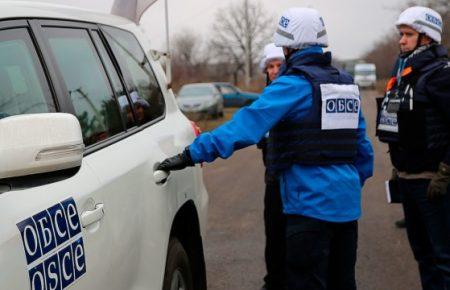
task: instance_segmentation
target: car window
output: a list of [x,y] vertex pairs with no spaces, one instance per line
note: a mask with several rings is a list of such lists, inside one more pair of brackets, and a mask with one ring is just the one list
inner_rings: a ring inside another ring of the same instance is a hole
[[102,59],[111,81],[116,97],[118,101],[122,116],[123,120],[126,120],[126,124],[127,128],[134,127],[134,119],[129,101],[127,95],[125,88],[123,85],[111,59],[102,41],[98,31],[92,31],[92,35],[97,46],[97,48]]
[[24,114],[54,112],[55,108],[45,75],[27,30],[22,28],[13,29],[0,31],[0,118],[15,115]]
[[232,87],[224,85],[223,85],[219,87],[221,88],[220,89],[223,95],[224,94],[234,94],[236,93],[236,89],[235,91]]
[[137,120],[140,125],[156,119],[164,114],[165,108],[164,98],[160,89],[153,71],[145,54],[134,35],[129,32],[110,27],[103,27],[105,35],[117,59],[125,79],[135,111]]
[[122,120],[120,116],[119,109],[97,53],[93,44],[87,31],[82,29],[44,28],[44,29],[44,34],[48,40],[52,54],[66,85],[70,99],[73,104],[76,115],[80,122],[84,141],[86,146],[94,144],[118,133],[123,131]]
[[183,86],[180,91],[179,93],[179,97],[190,97],[205,96],[214,94],[215,92],[212,87],[206,86]]

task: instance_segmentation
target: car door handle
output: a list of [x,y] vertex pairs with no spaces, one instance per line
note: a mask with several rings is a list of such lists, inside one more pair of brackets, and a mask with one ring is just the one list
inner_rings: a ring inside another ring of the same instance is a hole
[[169,173],[165,171],[159,170],[155,170],[153,173],[154,180],[157,185],[162,185],[166,183],[169,177],[170,173]]
[[104,214],[104,205],[102,204],[96,204],[94,210],[86,211],[84,211],[81,215],[81,223],[84,229],[85,228],[94,223],[99,221],[103,218]]

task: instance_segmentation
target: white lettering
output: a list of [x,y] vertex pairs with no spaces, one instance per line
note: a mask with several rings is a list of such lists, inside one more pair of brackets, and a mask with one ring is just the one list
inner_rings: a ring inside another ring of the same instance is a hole
[[[71,252],[69,251],[65,253],[62,259],[62,264],[61,262],[62,270],[61,268],[63,276],[66,281],[71,279],[73,274],[73,268],[72,261]],[[69,259],[69,264],[70,266],[71,264],[72,268],[70,273],[67,272],[66,265],[66,259]]]
[[[42,273],[38,271],[36,271],[33,275],[32,279],[31,280],[32,290],[40,289],[39,290],[45,289],[45,282],[44,277]],[[39,280],[36,280],[37,279]]]
[[75,262],[76,270],[79,271],[83,270],[85,266],[83,256],[84,258],[84,253],[83,248],[81,244],[77,244],[74,251],[75,258]]
[[336,108],[336,104],[334,100],[330,100],[326,103],[327,107],[327,111],[330,112],[336,111],[335,110]]
[[[44,248],[48,247],[52,241],[52,231],[44,225],[47,224],[49,222],[47,219],[47,217],[44,217],[40,219],[39,218],[38,222],[42,231],[43,239],[44,244],[43,247]],[[45,224],[44,223],[45,220]]]
[[54,223],[56,231],[59,237],[63,238],[64,237],[67,235],[67,231],[62,231],[59,226],[58,219],[59,219],[58,216],[64,219],[64,215],[62,210],[58,209],[55,213],[54,218]]
[[[54,280],[54,286],[53,288],[50,282],[50,289],[47,290],[54,290],[58,288],[59,282],[59,277],[57,273],[56,272],[57,266],[55,262],[52,262],[48,264],[47,272],[49,277],[53,282]],[[52,270],[53,267],[53,272]]]
[[79,225],[78,220],[76,217],[75,219],[73,218],[77,216],[76,208],[73,204],[69,204],[67,207],[68,219],[69,224],[72,230],[74,230],[78,229]]
[[338,99],[338,112],[345,112],[345,100],[343,99]]
[[[36,254],[38,249],[39,243],[37,234],[35,230],[32,226],[28,225],[26,226],[25,227],[23,232],[24,238],[25,248],[28,255],[33,256]],[[34,244],[34,248],[31,248],[29,242],[29,234],[30,232],[32,240]]]

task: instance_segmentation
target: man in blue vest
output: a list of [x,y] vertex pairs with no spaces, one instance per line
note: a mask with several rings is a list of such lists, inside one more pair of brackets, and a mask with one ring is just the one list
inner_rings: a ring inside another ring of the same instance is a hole
[[287,290],[356,289],[355,270],[357,239],[357,221],[361,214],[361,189],[366,179],[373,174],[373,150],[365,132],[365,122],[362,115],[358,88],[349,75],[331,66],[331,54],[322,51],[328,44],[324,22],[317,10],[306,8],[290,8],[281,17],[274,38],[275,45],[282,47],[286,58],[286,65],[275,80],[264,90],[258,100],[237,112],[231,120],[211,132],[202,134],[180,154],[163,161],[158,169],[167,171],[177,170],[202,162],[211,162],[218,157],[227,158],[236,150],[255,144],[270,130],[268,154],[269,164],[268,169],[279,178],[284,212],[287,216],[286,233],[286,256]]
[[389,144],[389,151],[392,162],[398,174],[399,189],[402,196],[408,238],[415,257],[418,263],[423,289],[450,289],[450,118],[450,64],[447,54],[447,49],[441,45],[442,19],[439,13],[429,8],[416,6],[406,9],[400,16],[396,24],[400,34],[399,46],[401,52],[396,64],[393,75],[388,84],[385,97],[381,103],[378,117],[377,134],[380,140]]

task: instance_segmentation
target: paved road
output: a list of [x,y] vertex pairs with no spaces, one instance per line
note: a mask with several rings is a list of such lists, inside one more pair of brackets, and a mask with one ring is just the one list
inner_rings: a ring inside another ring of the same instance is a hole
[[[237,152],[228,160],[218,160],[214,163],[205,166],[204,174],[206,185],[210,194],[210,206],[208,232],[205,238],[205,250],[208,282],[209,290],[242,290],[260,289],[265,269],[263,254],[264,248],[263,207],[263,167],[259,150],[254,146]],[[359,224],[359,240],[357,270],[357,278],[359,290],[420,290],[417,268],[408,245],[405,231],[394,228],[394,222],[402,217],[402,211],[400,205],[387,205],[384,190],[384,180],[389,177],[391,169],[385,146],[372,138],[376,156],[375,165],[375,175],[366,184],[363,191],[363,215]],[[368,135],[374,137],[375,101],[376,92],[371,91],[363,91],[363,107],[368,125]]]

